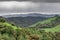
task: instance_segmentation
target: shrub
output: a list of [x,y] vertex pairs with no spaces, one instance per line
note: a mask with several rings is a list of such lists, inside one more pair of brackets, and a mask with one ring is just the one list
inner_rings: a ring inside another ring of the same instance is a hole
[[0,22],[5,22],[5,19],[4,18],[0,18]]

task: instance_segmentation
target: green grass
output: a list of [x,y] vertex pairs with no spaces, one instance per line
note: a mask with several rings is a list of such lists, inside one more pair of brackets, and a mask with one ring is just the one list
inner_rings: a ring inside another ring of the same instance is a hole
[[[60,18],[56,17],[51,17],[53,18],[50,18],[46,20],[38,22],[30,26],[31,27],[35,27],[35,28],[39,27],[37,28],[41,27],[38,25],[40,25],[44,24],[42,25],[47,24],[46,26],[50,24],[52,24],[52,22],[55,22],[59,24],[55,25],[54,23],[55,26],[52,25],[52,28],[39,28],[46,31],[47,32],[60,32],[60,23],[56,22],[58,21],[56,19],[60,20]],[[55,19],[56,21],[54,21]],[[59,22],[60,22],[60,21],[59,20]],[[37,26],[36,27],[36,25],[37,25]],[[50,26],[49,25],[49,27],[50,27]]]
[[[14,26],[7,22],[2,23],[1,21],[0,24],[1,25],[8,27],[12,27],[14,29],[18,29],[17,26]],[[20,29],[21,29],[21,28],[20,27]]]
[[60,32],[60,24],[52,28],[46,28],[42,30],[45,30],[47,32]]
[[28,27],[36,27],[36,25],[46,24],[50,23],[54,20],[58,18],[57,17],[54,17],[50,18],[46,20],[38,22]]

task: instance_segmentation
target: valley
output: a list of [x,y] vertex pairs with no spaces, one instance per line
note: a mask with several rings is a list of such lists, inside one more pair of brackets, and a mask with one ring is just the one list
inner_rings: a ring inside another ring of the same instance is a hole
[[[59,37],[60,33],[60,16],[53,16],[55,17],[51,17],[37,22],[29,26],[25,27],[19,26],[13,22],[13,23],[9,21],[7,21],[7,19],[3,17],[0,17],[0,40],[60,40],[60,35]],[[22,19],[21,22],[23,22]],[[11,21],[12,21],[12,20],[11,19]]]

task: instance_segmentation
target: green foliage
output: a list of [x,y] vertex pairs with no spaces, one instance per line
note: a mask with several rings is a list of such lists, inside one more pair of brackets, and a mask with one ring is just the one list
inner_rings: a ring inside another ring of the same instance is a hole
[[29,27],[41,28],[50,28],[55,26],[59,24],[60,22],[59,23],[60,19],[59,17],[54,17],[50,18],[41,22],[41,21],[34,24]]
[[7,34],[0,34],[0,40],[15,40],[15,38],[11,36],[10,36]]
[[[60,23],[59,25],[60,21],[59,23],[60,19],[56,17],[53,18],[51,18],[40,23],[40,22],[34,25],[35,27],[25,28],[17,27],[16,25],[12,24],[9,23],[4,20],[5,21],[1,20],[0,21],[0,40],[60,40],[60,35],[59,37],[60,33],[59,34],[60,30]],[[44,28],[46,29],[36,28],[36,27],[40,26],[44,26],[42,25],[47,26],[56,26],[53,28]],[[58,23],[56,23],[56,22],[57,22]],[[54,24],[54,23],[55,23],[55,24]],[[52,24],[53,24],[53,25],[52,25]]]
[[5,19],[4,18],[0,18],[0,22],[5,22]]

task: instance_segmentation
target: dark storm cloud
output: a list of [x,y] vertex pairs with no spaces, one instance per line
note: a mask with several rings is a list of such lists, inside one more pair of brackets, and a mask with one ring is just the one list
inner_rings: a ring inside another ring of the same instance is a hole
[[0,0],[1,1],[28,1],[39,2],[60,2],[60,0]]

